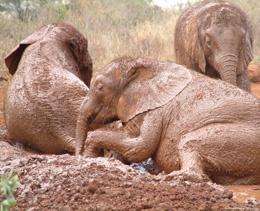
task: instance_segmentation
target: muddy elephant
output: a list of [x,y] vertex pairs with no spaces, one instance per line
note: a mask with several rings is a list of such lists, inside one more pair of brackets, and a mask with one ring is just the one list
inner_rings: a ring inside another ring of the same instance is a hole
[[[100,71],[93,82],[86,99],[82,103],[77,121],[76,136],[76,154],[80,155],[84,149],[85,156],[90,157],[102,156],[102,149],[111,149],[120,153],[130,162],[137,163],[152,157],[159,168],[172,176],[181,175],[186,175],[188,179],[196,181],[210,180],[222,184],[260,184],[260,101],[247,92],[223,81],[215,80],[177,64],[157,61],[149,59],[124,57],[113,61]],[[102,128],[89,132],[89,126],[94,122],[109,122],[120,119],[124,127],[116,129],[109,129]]]
[[92,76],[92,60],[88,51],[88,43],[86,38],[77,30],[71,25],[64,23],[52,23],[41,28],[19,43],[19,44],[5,59],[6,65],[13,76],[10,82],[6,95],[4,104],[5,122],[11,138],[21,143],[44,153],[53,153],[57,154],[75,151],[75,129],[78,112],[82,101],[88,93],[90,81]]
[[248,17],[240,8],[227,2],[219,0],[211,0],[209,1],[199,2],[185,11],[179,18],[176,24],[175,33],[175,39],[174,43],[176,62],[202,73],[213,78],[219,78],[250,92],[250,83],[247,70],[248,65],[253,57],[253,41],[252,28]]

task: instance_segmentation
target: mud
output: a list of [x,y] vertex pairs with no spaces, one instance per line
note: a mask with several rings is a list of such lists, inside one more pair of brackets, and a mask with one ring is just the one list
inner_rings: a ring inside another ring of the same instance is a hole
[[[74,156],[66,155],[26,155],[21,148],[15,147],[4,141],[1,141],[1,151],[0,174],[9,172],[11,168],[14,168],[19,177],[21,185],[16,189],[15,194],[17,201],[17,207],[13,210],[145,210],[224,210],[233,209],[252,210],[260,207],[257,201],[248,201],[245,203],[240,203],[233,198],[233,193],[227,189],[215,184],[209,183],[193,183],[181,181],[178,177],[171,181],[165,181],[163,173],[156,176],[138,171],[113,159],[103,158],[92,159],[88,158],[78,158]],[[0,195],[0,201],[3,200],[3,195]]]
[[[24,149],[21,145],[12,143],[9,139],[8,134],[4,125],[2,109],[4,95],[6,88],[6,83],[1,83],[0,90],[0,166],[0,174],[8,173],[12,167],[18,175],[21,185],[16,189],[15,194],[17,201],[17,207],[13,210],[121,210],[260,210],[260,194],[260,186],[229,186],[225,187],[210,183],[193,183],[181,180],[181,178],[175,178],[170,181],[166,181],[163,173],[157,175],[153,175],[136,170],[113,159],[103,158],[92,159],[88,158],[79,158],[65,154],[66,155],[38,155],[33,152]],[[0,192],[0,202],[4,197]],[[253,91],[254,96],[259,95]],[[257,81],[255,85],[259,85]]]
[[252,198],[254,198],[260,201],[260,185],[253,185],[249,186],[226,186],[226,188],[233,192],[233,197],[237,199],[238,201],[242,202],[250,200],[255,200]]

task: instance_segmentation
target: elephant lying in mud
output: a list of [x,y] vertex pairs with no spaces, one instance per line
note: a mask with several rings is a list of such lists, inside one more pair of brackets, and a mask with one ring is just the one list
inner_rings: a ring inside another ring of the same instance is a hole
[[175,30],[175,50],[176,62],[183,65],[214,78],[220,78],[225,81],[237,86],[249,92],[250,92],[250,83],[247,70],[248,65],[253,57],[253,38],[252,27],[248,17],[240,8],[225,1],[219,0],[207,0],[198,3],[189,8],[182,14],[177,22]]
[[92,60],[88,52],[88,43],[86,38],[77,30],[69,24],[61,23],[54,23],[45,26],[36,31],[20,43],[5,59],[6,65],[13,76],[9,85],[6,95],[4,104],[5,120],[6,125],[12,139],[45,153],[54,153],[75,152],[75,130],[77,117],[80,106],[88,91],[90,82],[92,75]]
[[[76,154],[80,155],[83,151],[87,157],[96,157],[102,155],[102,149],[114,150],[120,153],[131,162],[142,162],[151,156],[160,169],[173,176],[178,175],[185,175],[190,179],[195,181],[210,180],[222,184],[260,184],[260,102],[250,94],[226,82],[214,80],[180,65],[141,58],[136,59],[125,57],[113,61],[101,70],[93,82],[88,94],[81,106],[76,131]],[[90,123],[109,122],[118,119],[122,121],[124,127],[117,129],[100,128],[88,134]],[[84,151],[84,143],[86,139],[86,146]]]

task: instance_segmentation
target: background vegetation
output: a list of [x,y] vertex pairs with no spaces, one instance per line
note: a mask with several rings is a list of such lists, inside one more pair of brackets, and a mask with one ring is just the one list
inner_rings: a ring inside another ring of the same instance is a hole
[[[71,0],[69,4],[64,4],[66,0],[0,0],[0,47],[0,71],[1,75],[6,75],[6,68],[4,64],[4,57],[23,39],[40,27],[51,22],[62,21],[67,22],[73,25],[87,37],[89,41],[89,50],[94,62],[94,69],[96,72],[113,59],[124,55],[135,56],[143,56],[163,60],[174,61],[173,40],[174,29],[176,21],[181,13],[189,4],[184,5],[180,5],[176,8],[164,10],[156,6],[151,6],[153,0]],[[255,57],[253,62],[260,64],[260,28],[258,27],[260,19],[260,0],[228,0],[239,5],[248,13],[252,21],[255,35],[254,48]]]
[[0,188],[1,192],[3,192],[6,197],[6,199],[1,202],[0,207],[0,211],[8,211],[13,207],[16,205],[16,200],[13,194],[15,188],[17,188],[20,184],[18,180],[18,177],[15,173],[13,169],[12,168],[8,176],[4,174],[2,176],[1,174],[1,179]]

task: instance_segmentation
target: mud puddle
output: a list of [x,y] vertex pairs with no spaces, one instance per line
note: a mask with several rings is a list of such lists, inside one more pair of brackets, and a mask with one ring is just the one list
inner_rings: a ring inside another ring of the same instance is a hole
[[232,191],[233,193],[234,198],[238,200],[240,202],[245,202],[246,199],[250,198],[254,198],[260,201],[260,185],[246,185],[242,186],[226,186],[224,187]]

